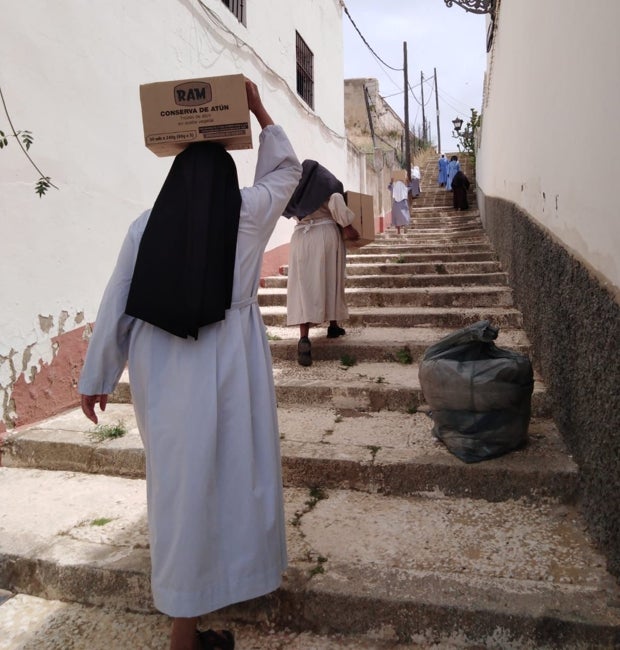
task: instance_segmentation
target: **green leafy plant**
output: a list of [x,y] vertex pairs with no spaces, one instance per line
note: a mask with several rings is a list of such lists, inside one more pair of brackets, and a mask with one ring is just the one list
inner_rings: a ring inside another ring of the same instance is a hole
[[41,197],[52,187],[58,190],[58,187],[52,183],[51,178],[42,172],[28,153],[30,148],[34,141],[32,133],[28,130],[16,130],[13,125],[1,88],[0,89],[0,98],[11,132],[7,135],[4,131],[0,130],[0,150],[8,147],[9,141],[9,137],[13,137],[20,147],[23,153],[39,175],[39,177],[35,185],[35,192]]
[[340,362],[341,360],[341,365],[348,368],[349,367],[356,365],[357,361],[356,360],[353,356],[346,354],[345,354],[341,357]]
[[101,442],[110,439],[114,439],[122,437],[127,433],[127,429],[125,425],[122,421],[118,421],[116,424],[98,425],[88,433],[90,439],[96,442]]
[[410,364],[414,361],[410,351],[408,347],[404,347],[396,351],[394,355],[396,360],[400,363],[405,364]]
[[101,517],[103,518],[98,518],[91,521],[90,525],[93,526],[104,526],[114,520],[110,518]]
[[[308,500],[305,501],[305,509],[296,511],[293,518],[290,523],[295,527],[300,527],[302,517],[313,509],[319,501],[329,498],[324,489],[316,486],[310,488]],[[303,538],[304,533],[301,533]]]
[[471,159],[474,170],[475,170],[476,158],[476,131],[481,125],[481,117],[474,108],[471,108],[470,120],[461,129],[456,136],[458,150],[468,155]]
[[398,264],[402,264],[406,262],[406,258],[402,255],[400,255],[395,259],[395,263]]
[[370,451],[373,463],[375,459],[378,452],[381,448],[380,446],[372,445],[367,445],[366,448]]

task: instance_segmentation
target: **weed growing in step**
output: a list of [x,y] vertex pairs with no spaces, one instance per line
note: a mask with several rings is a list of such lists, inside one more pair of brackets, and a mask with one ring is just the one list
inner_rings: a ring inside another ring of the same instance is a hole
[[325,569],[324,565],[328,559],[322,556],[317,557],[317,565],[310,570],[310,576],[312,576],[325,573]]
[[266,331],[267,339],[271,341],[277,341],[282,340],[280,336],[272,334],[268,331]]
[[340,362],[341,360],[341,365],[345,367],[346,368],[356,365],[357,361],[355,358],[350,355],[346,354],[345,354],[341,357]]
[[326,499],[328,495],[323,488],[316,486],[310,489],[310,498],[305,503],[309,510],[313,509],[319,501]]
[[375,381],[379,384],[384,383],[385,383],[385,378],[382,376],[378,376]]
[[413,404],[408,407],[407,412],[409,414],[415,414],[417,411],[418,410],[416,405],[414,404]]
[[91,521],[90,525],[93,526],[103,526],[113,521],[111,518],[107,518],[103,517],[102,518],[98,518]]
[[412,364],[413,358],[410,351],[408,347],[404,347],[396,351],[395,356],[396,361],[403,364]]
[[406,262],[406,258],[402,255],[400,255],[395,259],[395,263],[398,264],[402,264]]
[[[296,511],[293,518],[290,523],[295,527],[300,527],[302,517],[313,509],[319,501],[328,498],[327,492],[321,488],[317,486],[310,488],[309,499],[305,501],[305,509]],[[300,531],[302,537],[306,536]]]
[[98,425],[86,435],[93,441],[98,442],[102,442],[109,439],[114,439],[122,437],[127,433],[127,429],[124,423],[119,420],[116,424]]
[[372,445],[367,445],[366,447],[370,452],[373,463],[375,459],[378,452],[381,448],[380,446]]

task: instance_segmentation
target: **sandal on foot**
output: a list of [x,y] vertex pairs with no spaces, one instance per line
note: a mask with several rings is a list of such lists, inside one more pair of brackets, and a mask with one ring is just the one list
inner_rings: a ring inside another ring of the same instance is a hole
[[311,350],[311,345],[310,341],[308,337],[303,337],[299,339],[297,348],[298,354],[298,363],[303,366],[308,366],[312,365]]
[[231,631],[227,630],[217,630],[209,629],[198,633],[201,650],[234,650],[235,644],[234,637]]
[[327,338],[337,338],[337,337],[345,335],[346,333],[345,329],[341,327],[337,326],[332,326],[330,325],[327,330]]

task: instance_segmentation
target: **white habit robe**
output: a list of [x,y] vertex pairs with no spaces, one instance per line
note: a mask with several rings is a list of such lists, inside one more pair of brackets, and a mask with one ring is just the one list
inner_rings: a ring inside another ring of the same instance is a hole
[[278,426],[270,350],[257,299],[263,253],[269,238],[301,176],[301,166],[281,126],[269,126],[262,130],[254,186],[241,189],[242,200],[234,272],[232,305],[224,320],[201,328],[197,340],[180,338],[124,313],[137,252],[150,212],[143,213],[130,227],[101,303],[78,387],[81,394],[91,395],[112,393],[128,360],[133,402],[146,456],[147,494],[154,603],[159,610],[173,617],[192,617],[268,593],[278,587],[287,564]]
[[327,203],[298,222],[291,238],[287,284],[287,326],[305,323],[318,324],[333,320],[344,320],[349,316],[345,298],[346,264],[346,248],[339,226],[344,227],[350,225],[356,216],[347,206],[342,195],[334,192]]

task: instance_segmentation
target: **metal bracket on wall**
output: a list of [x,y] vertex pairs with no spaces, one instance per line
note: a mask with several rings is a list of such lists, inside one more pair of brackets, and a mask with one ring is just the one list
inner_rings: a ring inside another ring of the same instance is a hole
[[448,7],[452,7],[455,3],[468,12],[478,14],[484,14],[488,13],[493,14],[494,8],[495,0],[443,0]]

